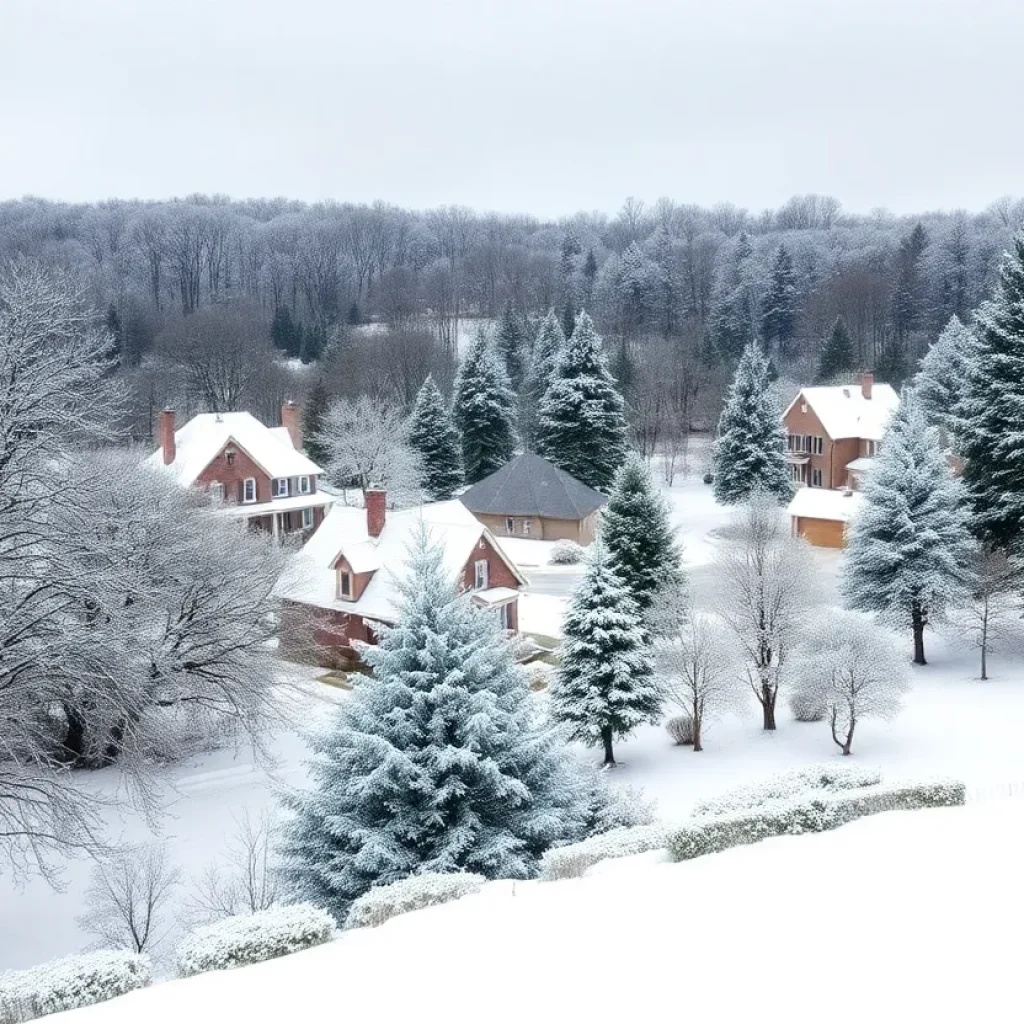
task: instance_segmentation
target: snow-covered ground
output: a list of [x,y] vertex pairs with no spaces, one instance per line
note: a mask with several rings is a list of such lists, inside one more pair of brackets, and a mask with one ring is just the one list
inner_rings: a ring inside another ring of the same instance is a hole
[[487,884],[481,892],[453,903],[403,915],[375,929],[351,931],[333,943],[262,964],[161,985],[55,1019],[77,1024],[235,1020],[255,1024],[318,1020],[338,1006],[353,1020],[481,1021],[667,1021],[676,1019],[777,1022],[982,1021],[1010,1019],[1019,1000],[1018,950],[1012,934],[1024,910],[1018,855],[1024,838],[1024,801],[1003,801],[964,807],[884,814],[856,822],[833,832],[781,838],[680,864],[663,863],[657,853],[601,865],[574,881]]

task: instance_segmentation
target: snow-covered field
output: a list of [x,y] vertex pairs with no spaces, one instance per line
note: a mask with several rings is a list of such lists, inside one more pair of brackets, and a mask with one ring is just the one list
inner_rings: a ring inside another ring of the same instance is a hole
[[826,833],[780,838],[679,864],[662,863],[657,853],[600,865],[582,880],[551,882],[496,882],[458,902],[409,913],[374,929],[349,932],[333,943],[262,964],[153,987],[61,1018],[81,1024],[224,1020],[255,1024],[319,1020],[341,1007],[347,1019],[395,1021],[668,1021],[673,1020],[815,1022],[1008,1020],[1019,1000],[1018,953],[1012,933],[1024,910],[1024,889],[1019,884],[1019,853],[1024,836],[1024,801],[1004,801],[941,809],[883,814]]
[[[974,795],[1024,794],[1024,762],[1019,723],[1024,721],[1024,653],[992,656],[992,681],[977,682],[976,653],[934,635],[928,637],[930,665],[913,671],[913,687],[902,714],[892,724],[866,720],[857,731],[853,762],[882,765],[889,777],[941,774],[964,778]],[[792,723],[781,701],[779,729],[774,735],[761,732],[759,710],[752,695],[747,713],[708,725],[703,753],[674,746],[662,727],[648,726],[615,747],[621,765],[611,774],[614,784],[640,786],[658,802],[661,815],[669,820],[685,814],[697,799],[770,772],[838,756],[824,723]],[[235,829],[234,816],[274,807],[278,785],[301,785],[306,747],[297,732],[285,730],[270,741],[278,765],[271,771],[256,762],[250,750],[220,751],[190,758],[167,771],[160,798],[169,815],[160,821],[160,839],[166,840],[171,859],[189,876],[197,875],[222,854]],[[0,885],[0,969],[22,967],[82,949],[90,940],[74,920],[82,912],[89,865],[79,860],[67,865],[64,891],[57,892],[36,878],[19,890],[6,878]],[[697,601],[715,592],[713,553],[729,512],[715,505],[710,489],[696,475],[678,480],[668,493]],[[673,913],[664,912],[665,899],[654,897],[659,929],[672,936],[673,970],[649,970],[648,979],[677,979],[686,960],[677,942],[702,924],[699,915],[682,901]],[[558,593],[536,592],[521,599],[522,629],[558,636],[566,598]],[[824,883],[815,891],[818,933],[839,934],[847,899],[837,906],[824,895],[830,891]],[[315,724],[345,693],[312,683],[302,717],[306,725]],[[111,835],[127,843],[153,838],[143,818],[127,807],[120,820],[111,822]],[[793,894],[785,885],[773,885],[770,895],[752,895],[747,905],[760,911],[782,899],[789,909]],[[525,961],[530,972],[545,959],[535,937],[522,945],[515,964]],[[82,786],[114,786],[116,775],[105,772],[77,776]],[[816,552],[821,571],[834,580],[839,559],[835,552]],[[630,941],[615,938],[598,948],[618,959]],[[673,1006],[692,1008],[692,990],[673,991]],[[373,936],[345,939],[345,950],[379,942]],[[446,943],[429,941],[428,958],[445,953]],[[513,907],[526,903],[531,887],[519,886]],[[345,967],[345,978],[360,986],[359,969]],[[195,984],[200,992],[221,982],[203,979]],[[322,954],[303,954],[300,962],[316,962]],[[500,903],[501,885],[485,898]],[[503,978],[502,993],[520,989]],[[545,590],[558,590],[549,576],[544,578]],[[579,750],[580,757],[596,758],[594,751]],[[387,934],[396,934],[405,926],[399,921]],[[744,936],[743,949],[757,948]],[[827,840],[811,837],[810,848]],[[266,976],[287,968],[272,966]],[[780,977],[779,992],[789,982]]]

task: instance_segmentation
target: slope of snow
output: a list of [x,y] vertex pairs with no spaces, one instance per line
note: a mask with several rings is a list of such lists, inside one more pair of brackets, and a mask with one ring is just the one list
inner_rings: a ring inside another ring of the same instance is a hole
[[124,1024],[224,1020],[255,1024],[318,1020],[342,1007],[346,1019],[396,1021],[668,1021],[680,1018],[711,1021],[816,1022],[1005,1020],[1019,999],[1018,952],[1011,931],[1024,910],[1024,889],[1019,884],[1019,852],[1024,836],[1024,801],[1008,801],[958,808],[885,814],[828,833],[778,839],[681,864],[658,863],[656,854],[601,866],[582,880],[547,883],[493,883],[458,902],[402,915],[378,928],[349,932],[332,944],[252,967],[159,985],[101,1005],[52,1018],[55,1024]]

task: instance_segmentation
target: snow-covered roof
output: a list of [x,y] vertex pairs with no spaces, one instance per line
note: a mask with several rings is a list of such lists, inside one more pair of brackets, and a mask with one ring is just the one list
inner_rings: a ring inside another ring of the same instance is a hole
[[860,457],[847,464],[847,470],[857,473],[865,473],[871,469],[875,463],[874,457]]
[[321,474],[323,470],[294,447],[287,429],[282,427],[268,428],[248,412],[229,412],[220,414],[206,413],[196,415],[175,432],[175,461],[169,465],[164,465],[162,452],[159,448],[145,460],[146,464],[171,474],[183,486],[191,486],[229,441],[234,443],[272,478],[280,478]]
[[783,419],[797,403],[806,402],[817,416],[828,435],[831,439],[854,438],[881,440],[891,417],[899,405],[899,396],[890,385],[876,383],[871,387],[871,399],[864,398],[860,384],[804,387],[783,413]]
[[860,492],[806,487],[801,487],[796,492],[787,509],[789,516],[794,517],[818,519],[848,522],[854,517],[862,502],[863,496]]
[[[323,608],[351,613],[385,622],[393,622],[396,611],[396,582],[403,576],[417,529],[425,523],[430,541],[442,547],[444,565],[454,582],[485,538],[525,586],[526,580],[496,540],[460,501],[452,500],[396,510],[388,509],[384,528],[378,538],[368,536],[366,509],[335,504],[303,549],[296,554],[279,587],[280,597]],[[335,564],[343,556],[355,573],[374,572],[358,601],[338,599]]]

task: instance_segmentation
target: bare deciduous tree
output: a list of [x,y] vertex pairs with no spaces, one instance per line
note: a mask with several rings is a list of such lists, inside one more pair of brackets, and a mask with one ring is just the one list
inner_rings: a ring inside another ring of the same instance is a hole
[[952,626],[958,634],[967,636],[980,653],[980,680],[988,680],[988,655],[1004,648],[1008,642],[1024,638],[1023,610],[1020,598],[1021,568],[1002,551],[978,552],[972,574],[970,602],[952,612]]

